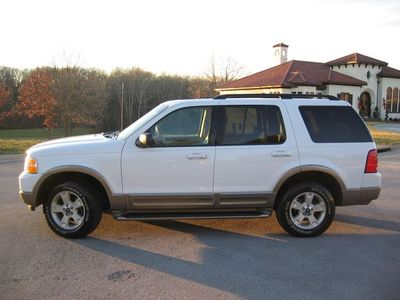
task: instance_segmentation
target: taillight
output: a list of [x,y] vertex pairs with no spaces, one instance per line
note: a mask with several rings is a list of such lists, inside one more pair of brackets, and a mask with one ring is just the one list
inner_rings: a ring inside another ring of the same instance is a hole
[[375,173],[377,172],[378,162],[377,150],[375,149],[368,151],[364,174],[365,173]]

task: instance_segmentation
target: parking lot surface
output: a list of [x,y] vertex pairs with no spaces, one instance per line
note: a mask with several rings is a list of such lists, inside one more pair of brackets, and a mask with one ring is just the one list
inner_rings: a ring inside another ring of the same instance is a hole
[[367,206],[337,208],[335,221],[325,234],[316,238],[295,238],[288,235],[280,228],[274,216],[268,219],[125,222],[115,221],[110,215],[104,215],[100,225],[88,238],[77,240],[66,240],[54,234],[47,226],[40,207],[34,212],[30,212],[18,197],[17,177],[23,166],[22,156],[0,156],[0,299],[51,299],[92,298],[103,299],[119,297],[134,299],[362,299],[400,299],[400,150],[393,151],[380,154],[380,170],[383,175],[383,188],[380,198]]

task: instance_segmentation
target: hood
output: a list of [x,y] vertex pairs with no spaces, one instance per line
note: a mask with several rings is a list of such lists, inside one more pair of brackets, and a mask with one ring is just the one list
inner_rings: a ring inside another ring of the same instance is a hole
[[107,138],[102,134],[95,134],[93,135],[88,135],[64,138],[48,141],[35,145],[27,150],[27,154],[36,158],[40,157],[53,156],[77,155],[88,154],[108,153],[119,152],[124,142],[123,140],[119,141],[119,139]]
[[102,140],[106,139],[103,134],[95,134],[91,135],[86,135],[70,137],[57,139],[52,140],[40,143],[33,146],[30,148],[32,149],[45,146],[49,146],[58,144],[69,143],[89,142],[91,141]]

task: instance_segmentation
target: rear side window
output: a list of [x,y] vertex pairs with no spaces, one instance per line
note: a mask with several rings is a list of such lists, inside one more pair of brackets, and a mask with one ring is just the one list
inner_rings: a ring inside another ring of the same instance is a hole
[[223,120],[222,131],[220,134],[220,145],[248,145],[271,144],[282,144],[286,139],[286,135],[280,111],[277,106],[224,106],[224,116]]
[[363,142],[372,142],[372,139],[368,129],[364,123],[354,110],[350,107],[340,106],[300,106],[299,109],[308,131],[313,142],[318,143],[340,143]]

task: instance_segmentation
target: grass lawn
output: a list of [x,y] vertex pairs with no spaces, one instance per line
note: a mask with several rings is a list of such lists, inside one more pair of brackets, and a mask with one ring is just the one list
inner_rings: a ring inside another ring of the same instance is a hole
[[[36,144],[49,139],[48,130],[44,128],[42,129],[22,129],[4,130],[0,130],[0,154],[6,154],[21,153],[25,152],[28,148]],[[81,135],[90,134],[94,133],[94,130],[89,128],[77,128],[73,130],[72,135]],[[52,139],[64,137],[64,129],[60,128],[52,130]]]
[[383,145],[387,145],[400,144],[400,134],[386,131],[378,130],[374,128],[369,126],[369,129],[376,143],[376,144]]

